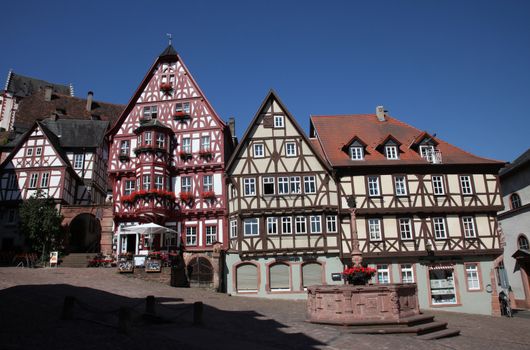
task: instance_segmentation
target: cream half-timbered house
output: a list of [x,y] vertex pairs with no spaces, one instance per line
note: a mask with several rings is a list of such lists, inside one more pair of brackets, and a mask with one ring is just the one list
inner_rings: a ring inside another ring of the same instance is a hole
[[227,291],[232,294],[287,298],[305,297],[305,288],[309,285],[334,283],[330,274],[342,272],[341,253],[341,244],[349,230],[341,225],[341,219],[338,214],[337,186],[328,166],[315,151],[302,130],[272,90],[266,97],[227,165],[229,179],[228,192],[230,249],[227,253]]
[[139,254],[146,251],[146,247],[165,248],[176,245],[176,237],[166,236],[164,240],[160,235],[151,239],[138,235],[124,234],[123,227],[138,223],[155,222],[177,231],[183,238],[186,262],[190,267],[192,284],[219,286],[220,260],[212,258],[215,246],[227,247],[227,238],[224,167],[226,153],[232,149],[229,129],[215,112],[173,47],[169,46],[157,59],[138,88],[122,115],[109,133],[111,140],[109,163],[109,171],[113,184],[113,197],[116,228],[115,243],[118,254],[128,252]]
[[363,261],[378,269],[375,283],[418,283],[420,307],[489,314],[493,314],[491,286],[496,283],[492,279],[496,259],[502,254],[495,211],[502,208],[497,171],[504,163],[475,156],[385,114],[381,107],[375,115],[311,116],[310,136],[320,147],[339,178],[340,209],[351,213],[353,238],[347,250],[354,256],[362,253]]

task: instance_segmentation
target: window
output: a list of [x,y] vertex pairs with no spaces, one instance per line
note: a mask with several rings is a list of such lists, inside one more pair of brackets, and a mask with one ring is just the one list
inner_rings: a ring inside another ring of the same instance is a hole
[[244,219],[244,235],[247,236],[255,236],[259,234],[258,229],[258,219],[256,218],[250,218],[248,219]]
[[253,147],[253,156],[256,158],[260,158],[264,157],[264,145],[262,144],[254,144]]
[[518,245],[519,249],[529,249],[529,242],[527,238],[523,235],[520,235],[518,238]]
[[445,194],[443,180],[443,176],[441,176],[435,175],[437,176],[432,176],[432,181],[433,191],[434,195],[443,195]]
[[244,195],[247,196],[252,196],[256,195],[255,181],[257,181],[253,178],[245,178],[244,181]]
[[33,154],[33,148],[27,148],[26,151],[26,156],[32,156]]
[[142,188],[147,191],[151,189],[151,180],[150,175],[143,175],[143,186]]
[[479,290],[481,289],[480,285],[480,281],[478,269],[478,264],[474,263],[468,263],[470,264],[465,264],[466,275],[467,281],[467,289],[470,291],[475,290]]
[[266,195],[273,195],[274,193],[274,181],[275,183],[274,177],[264,177],[263,180],[263,194]]
[[369,196],[379,196],[380,194],[379,182],[379,178],[376,176],[369,176],[368,179],[368,186]]
[[389,265],[387,264],[379,264],[381,265],[377,265],[377,282],[380,284],[386,284],[390,283],[390,272]]
[[286,156],[288,157],[292,157],[297,155],[296,148],[296,143],[292,142],[287,142],[286,145]]
[[36,150],[36,156],[41,156],[42,152],[42,147],[37,147]]
[[183,103],[176,103],[175,108],[175,112],[184,112],[185,114],[189,114],[190,112],[190,102],[185,102]]
[[215,242],[217,241],[217,227],[215,226],[206,226],[206,245],[211,245]]
[[186,245],[191,246],[197,245],[197,228],[193,226],[187,226],[186,229]]
[[275,264],[271,266],[269,270],[270,284],[270,291],[290,291],[290,271],[289,265],[283,264]]
[[274,127],[277,128],[283,128],[284,126],[284,117],[281,115],[278,115],[274,116]]
[[145,132],[144,136],[144,140],[146,145],[151,145],[152,143],[152,132],[150,131],[146,131],[148,132]]
[[316,193],[316,189],[315,176],[304,176],[304,191],[306,194],[311,193]]
[[308,263],[303,265],[302,266],[302,275],[303,287],[306,288],[313,285],[322,285],[322,265],[318,263]]
[[291,176],[290,181],[290,190],[291,194],[300,194],[301,192],[301,186],[300,177],[298,176]]
[[124,194],[126,195],[130,195],[135,189],[135,181],[133,180],[125,180],[124,190]]
[[291,234],[292,232],[292,218],[290,217],[282,217],[281,222],[282,220],[282,234]]
[[37,186],[38,177],[38,173],[32,173],[30,177],[29,188],[31,189],[35,189]]
[[522,203],[521,202],[520,196],[516,193],[514,193],[510,196],[511,208],[511,209],[515,209],[521,207]]
[[429,267],[429,273],[431,296],[431,302],[433,305],[448,304],[457,304],[454,276],[454,270],[453,266],[445,265],[434,265]]
[[237,220],[234,219],[230,221],[230,238],[237,238]]
[[337,216],[327,216],[326,219],[327,233],[336,233],[337,231]]
[[400,236],[402,240],[411,240],[412,238],[412,229],[411,225],[412,221],[410,218],[400,218],[399,221]]
[[421,157],[431,162],[435,152],[434,147],[435,146],[427,145],[420,145],[420,153]]
[[157,135],[157,139],[156,141],[157,147],[163,149],[165,144],[165,135],[161,133],[158,133]]
[[381,231],[381,220],[376,218],[377,219],[370,219],[368,220],[368,224],[370,240],[374,241],[378,241],[382,240]]
[[139,134],[137,138],[137,145],[140,146],[142,145],[142,134]]
[[471,182],[471,177],[467,175],[463,175],[465,176],[460,176],[460,180],[461,190],[463,195],[469,195],[473,194],[473,192]]
[[211,136],[202,136],[201,139],[201,150],[204,151],[209,151],[211,150],[210,137]]
[[267,220],[267,234],[274,234],[272,235],[278,234],[278,218],[276,217],[268,217]]
[[191,139],[189,138],[183,138],[182,141],[182,151],[188,154],[190,154],[192,153],[191,144]]
[[391,145],[387,146],[385,146],[385,152],[386,158],[391,160],[395,160],[399,159],[397,146]]
[[296,234],[303,234],[307,232],[306,225],[306,218],[303,216],[298,216],[295,218],[295,222]]
[[187,176],[183,176],[182,178],[181,176],[181,192],[191,192],[192,190],[191,177]]
[[74,169],[82,169],[84,164],[84,154],[74,154]]
[[411,264],[401,264],[401,283],[413,283],[415,282],[414,275],[413,265]]
[[43,188],[47,188],[49,184],[49,181],[50,173],[46,172],[47,173],[43,173],[41,179],[41,183],[40,187]]
[[434,218],[433,219],[433,225],[435,237],[437,239],[445,239],[447,238],[447,234],[445,224],[445,219],[442,217],[436,217]]
[[155,178],[155,189],[158,190],[163,190],[164,188],[164,176],[158,175],[156,175]]
[[319,215],[315,216],[310,216],[310,227],[311,233],[321,233],[322,231],[322,229],[321,216]]
[[400,175],[394,177],[395,190],[395,194],[398,196],[406,196],[407,194],[407,188],[406,181],[406,177],[402,175]]
[[467,217],[462,217],[462,223],[464,231],[464,234],[465,238],[475,238],[476,234],[474,222],[474,218],[470,216],[465,216]]
[[204,175],[203,178],[203,191],[213,191],[213,175]]
[[364,158],[364,148],[359,146],[351,146],[350,149],[350,156],[352,160],[363,160]]
[[128,140],[122,140],[120,143],[120,155],[122,155],[129,156],[130,152],[130,141]]
[[289,178],[287,177],[279,177],[278,180],[278,193],[281,194],[289,194]]
[[143,118],[146,119],[150,119],[157,118],[157,106],[147,106],[143,108]]
[[236,287],[238,293],[242,293],[257,292],[258,288],[258,270],[256,266],[252,264],[246,264],[238,266],[236,270]]

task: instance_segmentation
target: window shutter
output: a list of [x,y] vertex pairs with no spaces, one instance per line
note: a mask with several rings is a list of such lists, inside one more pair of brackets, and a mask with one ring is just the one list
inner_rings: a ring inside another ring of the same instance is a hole
[[289,266],[282,264],[277,264],[270,267],[270,289],[290,289],[289,272]]
[[316,263],[311,263],[303,265],[302,269],[303,281],[303,286],[306,287],[314,285],[321,285],[322,283],[322,267],[320,264]]
[[266,128],[273,128],[274,126],[274,119],[273,115],[267,115],[263,117],[263,127]]
[[236,276],[237,284],[237,291],[258,291],[257,280],[257,270],[256,266],[250,264],[246,264],[241,266],[237,268]]

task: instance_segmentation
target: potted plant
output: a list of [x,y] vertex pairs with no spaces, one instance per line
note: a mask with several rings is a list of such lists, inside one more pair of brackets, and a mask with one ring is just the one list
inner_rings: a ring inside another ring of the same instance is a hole
[[186,160],[191,159],[192,156],[190,152],[189,151],[185,151],[183,150],[179,152],[179,156],[182,160]]
[[373,268],[360,266],[354,266],[345,269],[342,274],[343,278],[350,284],[355,285],[366,285],[370,279],[374,276],[377,270]]
[[175,120],[184,121],[188,119],[190,119],[190,117],[189,113],[182,111],[176,111],[173,116],[174,121]]
[[173,90],[173,87],[171,83],[161,83],[160,86],[160,90],[165,93],[167,93]]
[[190,202],[194,200],[194,196],[193,193],[189,192],[181,192],[180,195],[180,199],[185,202]]
[[199,156],[203,158],[207,158],[211,157],[213,152],[209,149],[201,149],[199,152]]
[[216,198],[216,195],[214,191],[205,191],[206,192],[202,192],[201,197],[205,199],[208,199],[212,200]]

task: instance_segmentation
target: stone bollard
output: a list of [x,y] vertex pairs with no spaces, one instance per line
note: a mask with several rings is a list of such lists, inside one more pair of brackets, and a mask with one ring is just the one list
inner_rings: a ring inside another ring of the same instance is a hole
[[62,312],[61,319],[64,320],[72,320],[73,318],[74,309],[75,301],[75,297],[71,296],[65,296]]
[[155,297],[151,295],[146,297],[146,306],[145,313],[148,314],[154,315],[156,314],[155,303]]
[[125,307],[121,307],[119,310],[119,320],[118,329],[119,333],[125,334],[129,334],[130,327],[132,322],[131,313],[130,309]]
[[201,326],[203,323],[202,319],[203,311],[203,303],[201,302],[195,302],[193,305],[193,325],[196,326]]

